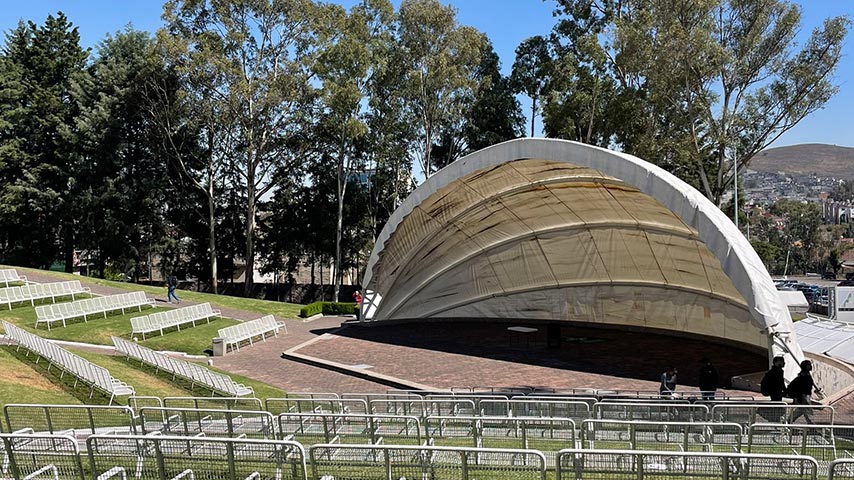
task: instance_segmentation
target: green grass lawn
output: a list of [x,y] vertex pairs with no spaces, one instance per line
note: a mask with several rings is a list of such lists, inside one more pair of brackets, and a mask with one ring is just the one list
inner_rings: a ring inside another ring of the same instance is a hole
[[[69,322],[67,327],[62,327],[60,323],[55,323],[49,332],[45,326],[35,327],[36,317],[34,308],[28,305],[10,310],[0,310],[0,318],[45,338],[106,345],[112,345],[110,336],[116,336],[128,339],[132,339],[130,318],[164,310],[164,308],[143,308],[142,313],[136,310],[123,314],[108,314],[107,319],[101,315],[93,316],[88,322],[78,319]],[[156,332],[146,335],[144,342],[141,335],[136,335],[142,345],[159,350],[180,351],[195,355],[203,355],[211,349],[211,339],[217,336],[217,330],[239,323],[233,319],[212,319],[209,324],[203,320],[196,323],[196,328],[189,324],[182,326],[180,332],[175,328],[168,329],[162,337]]]
[[2,347],[0,351],[0,406],[9,403],[39,403],[62,404],[78,404],[83,403],[63,388],[52,382],[31,366],[30,361],[22,361],[17,358],[13,347]]
[[[263,315],[272,314],[282,318],[298,318],[299,310],[303,305],[255,299],[210,294],[183,290],[178,290],[179,298],[196,302],[208,302],[214,305],[258,313]],[[60,280],[79,280],[90,283],[132,291],[143,291],[152,296],[166,298],[166,287],[155,287],[130,283],[113,281],[81,276],[60,272],[37,270],[28,268],[0,265],[0,269],[5,268],[14,268],[21,274],[25,275],[29,272],[50,275]]]

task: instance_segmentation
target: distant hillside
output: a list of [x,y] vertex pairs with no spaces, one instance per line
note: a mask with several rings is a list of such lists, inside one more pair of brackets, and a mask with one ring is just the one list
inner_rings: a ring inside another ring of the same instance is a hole
[[854,179],[854,148],[823,144],[799,144],[790,146],[767,149],[756,155],[752,160],[748,168],[760,172],[779,172],[806,174],[815,173],[821,176]]

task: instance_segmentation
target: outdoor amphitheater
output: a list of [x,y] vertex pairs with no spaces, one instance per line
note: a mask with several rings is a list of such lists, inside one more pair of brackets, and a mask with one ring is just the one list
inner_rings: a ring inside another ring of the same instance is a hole
[[[4,405],[2,478],[27,479],[490,480],[559,479],[854,479],[854,369],[847,363],[806,348],[767,271],[748,242],[715,205],[672,174],[632,156],[567,141],[522,138],[465,156],[426,180],[396,210],[376,240],[362,284],[366,294],[357,317],[317,316],[297,320],[273,302],[231,304],[212,295],[186,293],[186,303],[165,306],[159,290],[59,277],[48,272],[10,267],[0,268],[0,315],[5,333],[0,358],[4,389],[19,375],[20,392]],[[759,379],[777,355],[786,359],[785,379],[794,380],[801,360],[810,359],[823,397],[806,406],[770,400],[758,392]],[[709,358],[721,373],[717,391],[700,391],[697,375],[702,358]],[[676,391],[660,394],[660,374],[673,366],[680,370]]]

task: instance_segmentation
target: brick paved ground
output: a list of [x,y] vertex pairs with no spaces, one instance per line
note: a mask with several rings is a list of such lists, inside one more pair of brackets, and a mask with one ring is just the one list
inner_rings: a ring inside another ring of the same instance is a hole
[[[239,352],[230,353],[223,357],[214,357],[214,365],[227,371],[253,378],[290,391],[315,392],[346,392],[377,393],[387,391],[386,386],[332,371],[280,358],[281,353],[298,345],[323,335],[328,332],[337,328],[346,318],[336,317],[325,317],[306,323],[296,320],[287,322],[288,333],[253,346],[244,348]],[[324,343],[328,341],[324,337],[317,342]]]
[[521,386],[563,388],[607,388],[655,390],[662,371],[672,364],[680,369],[680,385],[695,386],[700,359],[709,355],[725,379],[737,374],[762,370],[766,367],[764,356],[701,341],[648,334],[586,328],[562,327],[564,346],[559,350],[546,349],[543,326],[529,339],[523,334],[509,334],[506,324],[462,323],[425,323],[380,327],[348,327],[331,339],[314,343],[298,350],[299,353],[350,365],[371,364],[373,371],[444,388],[455,386]]

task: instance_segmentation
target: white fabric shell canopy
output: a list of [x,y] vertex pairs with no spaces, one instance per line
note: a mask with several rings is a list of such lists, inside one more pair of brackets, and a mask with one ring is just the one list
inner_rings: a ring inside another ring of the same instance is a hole
[[794,335],[792,321],[763,264],[745,238],[714,204],[681,180],[662,169],[630,155],[568,141],[544,139],[519,139],[478,151],[446,167],[417,188],[388,220],[376,243],[364,279],[363,321],[433,318],[492,318],[558,320],[628,325],[702,334],[769,349],[769,353],[788,356],[786,377],[792,378],[803,355]]

